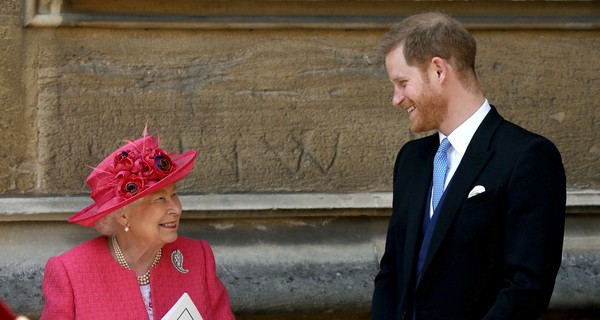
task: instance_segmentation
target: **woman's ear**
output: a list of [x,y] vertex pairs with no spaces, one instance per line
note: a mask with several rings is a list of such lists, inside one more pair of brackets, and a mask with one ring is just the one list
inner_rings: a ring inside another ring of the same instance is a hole
[[116,222],[124,229],[129,227],[128,221],[127,214],[125,210],[118,210],[120,211],[115,214],[115,218]]

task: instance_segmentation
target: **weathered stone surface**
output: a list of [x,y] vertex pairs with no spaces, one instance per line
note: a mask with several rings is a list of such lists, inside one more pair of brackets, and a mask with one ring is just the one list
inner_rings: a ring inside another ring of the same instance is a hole
[[530,130],[541,134],[551,139],[561,151],[567,174],[569,188],[597,188],[600,184],[600,143],[597,138],[600,127],[600,103],[597,98],[599,94],[600,80],[596,73],[600,72],[600,67],[592,63],[595,53],[600,51],[600,31],[560,32],[523,32],[475,32],[478,41],[479,55],[477,69],[488,99],[497,106],[506,118]]
[[[391,87],[380,60],[373,53],[382,31],[211,31],[189,32],[130,30],[58,29],[50,37],[34,28],[27,43],[37,65],[37,78],[27,84],[28,94],[37,96],[39,142],[36,161],[27,165],[37,168],[38,193],[85,193],[84,179],[90,170],[85,165],[94,165],[118,145],[123,137],[136,138],[147,121],[152,132],[160,131],[165,146],[175,150],[199,148],[198,167],[182,185],[185,192],[219,192],[377,191],[391,189],[391,170],[396,152],[404,142],[416,136],[409,132],[406,118],[402,112],[389,106]],[[477,31],[480,49],[478,71],[487,95],[506,117],[555,141],[562,152],[571,188],[594,188],[600,186],[599,145],[594,141],[600,110],[595,94],[598,67],[588,61],[600,47],[598,32],[507,32]]]
[[[395,131],[383,132],[379,128],[395,126],[394,111],[383,102],[389,99],[380,81],[367,81],[383,71],[359,43],[348,43],[343,37],[313,34],[251,32],[247,31],[232,33],[213,32],[187,34],[174,38],[169,31],[157,34],[139,31],[121,32],[117,39],[114,32],[95,32],[95,42],[85,42],[80,31],[65,30],[58,33],[60,47],[54,39],[41,45],[47,47],[39,57],[40,71],[37,83],[40,125],[38,166],[41,173],[40,190],[64,193],[87,192],[82,183],[89,171],[84,165],[97,163],[108,151],[113,150],[123,136],[136,138],[146,122],[164,136],[163,143],[176,150],[200,148],[199,167],[185,183],[187,191],[210,192],[341,190],[385,189],[389,182],[389,169],[398,145],[398,135]],[[162,44],[147,49],[155,41]]]
[[[24,28],[21,21],[25,0],[4,0],[0,12],[0,195],[64,195],[89,193],[84,181],[90,169],[126,138],[137,138],[148,121],[151,133],[161,132],[164,147],[175,152],[197,147],[200,152],[195,171],[180,184],[182,193],[330,192],[334,193],[390,191],[393,160],[401,144],[418,136],[409,132],[406,115],[390,106],[392,90],[383,66],[373,52],[384,30],[275,30],[250,30],[78,28]],[[387,219],[352,213],[353,218],[335,216],[295,217],[274,211],[270,218],[189,219],[181,234],[209,240],[215,249],[220,274],[230,292],[235,311],[245,313],[368,312],[372,282],[383,244]],[[600,189],[599,98],[600,66],[596,62],[600,46],[600,29],[582,30],[473,30],[480,49],[476,67],[487,97],[506,118],[552,139],[562,151],[570,189]],[[53,216],[47,221],[37,221],[35,211],[27,221],[3,220],[0,224],[0,294],[18,311],[36,318],[43,306],[40,287],[46,259],[96,235],[94,231],[67,224]],[[600,310],[599,241],[597,210],[585,210],[589,215],[572,216],[567,222],[567,241],[551,307],[555,309]],[[588,8],[575,2],[544,4],[544,14],[557,16],[556,9],[568,6],[571,13]],[[473,14],[502,13],[476,4],[447,1],[443,6],[461,6]],[[53,11],[49,6],[60,2],[43,1],[44,11]]]
[[553,296],[555,301],[554,307],[558,309],[575,309],[583,307],[590,309],[600,309],[600,301],[595,297],[600,297],[600,238],[596,239],[585,239],[596,244],[596,248],[591,250],[566,251],[563,255],[563,260],[560,272],[557,278],[557,283]]
[[0,194],[35,191],[35,170],[36,148],[34,123],[35,119],[30,109],[26,107],[24,92],[24,73],[25,69],[23,57],[25,53],[23,46],[24,33],[21,27],[21,0],[6,0],[0,6],[0,119],[0,168]]
[[[322,217],[295,217],[282,212],[279,217],[254,219],[184,219],[180,230],[182,235],[198,239],[206,239],[211,245],[215,254],[219,275],[228,290],[234,311],[239,314],[369,312],[374,279],[383,248],[388,217],[352,217],[328,216],[324,210]],[[31,222],[5,222],[0,224],[0,256],[10,258],[0,260],[0,296],[7,300],[17,311],[36,319],[43,306],[41,291],[43,268],[47,259],[97,235],[92,229],[60,222]],[[568,221],[569,230],[566,235],[563,260],[550,306],[551,310],[587,310],[600,308],[600,271],[599,267],[600,237],[598,232],[600,221],[596,216],[584,218],[569,216]]]

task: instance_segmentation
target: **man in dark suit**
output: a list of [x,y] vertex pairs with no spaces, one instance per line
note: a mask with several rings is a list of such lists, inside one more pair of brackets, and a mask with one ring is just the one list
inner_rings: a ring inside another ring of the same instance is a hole
[[[380,46],[389,76],[394,86],[393,105],[406,111],[414,132],[437,131],[433,135],[406,143],[397,155],[393,179],[393,212],[389,225],[385,249],[376,279],[372,305],[372,319],[537,319],[547,308],[561,261],[564,226],[566,194],[565,172],[559,152],[550,141],[504,120],[485,98],[478,84],[474,68],[476,48],[475,40],[460,23],[446,15],[438,13],[427,13],[409,17],[391,29],[382,40]],[[439,146],[445,147],[436,155]]]

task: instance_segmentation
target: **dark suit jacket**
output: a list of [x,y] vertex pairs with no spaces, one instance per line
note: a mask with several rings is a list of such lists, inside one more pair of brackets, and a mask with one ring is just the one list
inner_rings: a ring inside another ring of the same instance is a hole
[[[566,195],[565,171],[558,150],[549,140],[525,130],[503,119],[493,106],[473,137],[459,166],[446,190],[446,196],[441,206],[418,288],[415,284],[415,271],[422,235],[421,226],[432,178],[433,158],[439,144],[438,134],[406,143],[398,154],[394,171],[393,213],[389,224],[385,250],[376,280],[372,306],[372,319],[411,319],[414,313],[418,319],[537,319],[547,308],[561,261],[564,226]],[[484,193],[468,198],[469,191],[478,185],[486,187]]]

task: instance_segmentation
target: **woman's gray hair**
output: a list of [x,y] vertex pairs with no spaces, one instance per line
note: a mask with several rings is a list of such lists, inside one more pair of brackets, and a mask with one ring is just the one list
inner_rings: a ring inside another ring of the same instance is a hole
[[118,223],[117,218],[133,208],[138,202],[146,197],[145,196],[125,206],[112,212],[105,216],[101,218],[94,224],[94,228],[103,235],[108,236],[112,236],[117,235],[119,228],[123,227]]
[[98,220],[94,225],[94,228],[103,235],[108,236],[113,236],[118,233],[118,229],[122,227],[117,221],[117,217],[124,214],[127,210],[128,205],[124,207],[119,209],[112,212]]

